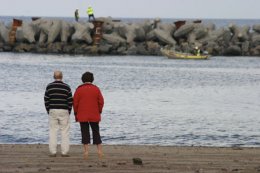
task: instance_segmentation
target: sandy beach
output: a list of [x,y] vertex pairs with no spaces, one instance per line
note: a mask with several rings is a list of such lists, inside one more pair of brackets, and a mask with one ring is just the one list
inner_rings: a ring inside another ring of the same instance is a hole
[[[70,157],[61,157],[59,153],[56,157],[49,157],[48,149],[48,145],[40,144],[33,145],[1,144],[0,147],[0,173],[23,172],[27,173],[40,172],[50,172],[63,173],[82,172],[111,173],[117,172],[128,173],[132,172],[143,173],[215,173],[238,172],[249,173],[260,172],[260,148],[242,148],[238,147],[234,148],[204,147],[171,147],[149,146],[110,146],[106,145],[103,147],[105,156],[102,160],[99,160],[97,156],[95,147],[91,146],[88,160],[83,160],[82,150],[82,146],[78,145],[71,145]],[[137,165],[133,163],[133,158],[140,158],[142,161],[142,165]]]

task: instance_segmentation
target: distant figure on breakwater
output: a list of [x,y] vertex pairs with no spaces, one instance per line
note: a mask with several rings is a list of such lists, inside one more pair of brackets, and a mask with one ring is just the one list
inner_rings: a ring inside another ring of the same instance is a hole
[[55,81],[47,85],[44,98],[45,103],[45,107],[49,116],[49,145],[50,157],[56,157],[57,149],[57,133],[60,128],[61,131],[61,156],[64,157],[68,157],[69,147],[69,135],[70,123],[69,121],[72,108],[73,101],[72,94],[70,87],[70,86],[62,81],[63,75],[61,71],[55,71],[54,73],[54,77]]
[[84,159],[87,159],[89,151],[88,146],[90,143],[90,137],[89,126],[91,127],[93,136],[93,144],[98,146],[97,147],[98,155],[100,159],[104,156],[103,155],[101,144],[102,143],[99,130],[99,123],[101,120],[101,115],[104,104],[104,100],[102,94],[100,90],[97,86],[92,84],[93,83],[94,79],[93,73],[89,72],[87,72],[82,75],[82,80],[83,84],[78,87],[75,92],[74,96],[73,105],[75,116],[76,121],[80,123],[82,139],[82,143],[84,148]]
[[75,11],[75,15],[74,13],[75,17],[75,19],[78,23],[79,17],[79,12],[77,8]]
[[87,10],[88,18],[89,16],[89,20],[90,22],[91,18],[93,18],[93,22],[94,20],[95,22],[94,11],[93,9],[90,5]]

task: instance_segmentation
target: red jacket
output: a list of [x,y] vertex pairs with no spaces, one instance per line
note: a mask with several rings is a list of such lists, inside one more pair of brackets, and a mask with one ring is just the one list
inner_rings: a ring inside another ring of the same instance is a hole
[[97,122],[101,121],[101,115],[104,104],[104,100],[101,92],[99,88],[96,86],[90,83],[86,83],[81,85],[76,89],[76,90],[74,94],[73,103],[73,105],[76,121],[81,122]]

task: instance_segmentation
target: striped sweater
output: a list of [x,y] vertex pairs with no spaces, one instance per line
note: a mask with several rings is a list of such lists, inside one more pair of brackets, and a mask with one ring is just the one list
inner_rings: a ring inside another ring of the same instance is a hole
[[55,81],[47,85],[44,98],[45,106],[46,109],[49,114],[49,112],[50,109],[64,109],[69,111],[69,113],[71,112],[72,108],[73,101],[72,94],[70,87],[70,86],[65,83],[64,83],[61,81]]

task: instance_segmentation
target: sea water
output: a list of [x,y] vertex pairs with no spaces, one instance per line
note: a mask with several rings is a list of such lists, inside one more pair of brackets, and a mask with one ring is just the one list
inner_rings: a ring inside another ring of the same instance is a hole
[[[231,146],[235,145],[260,147],[260,57],[212,57],[208,60],[171,60],[161,56],[81,56],[30,54],[0,53],[0,143],[48,143],[48,116],[44,107],[43,99],[46,85],[52,81],[53,70],[61,70],[64,74],[64,81],[70,85],[73,92],[81,82],[81,75],[87,71],[93,72],[95,77],[94,84],[100,87],[105,100],[105,104],[100,125],[103,144],[132,144],[198,146]],[[75,122],[73,112],[71,118],[71,144],[81,144],[81,137],[79,124]]]

